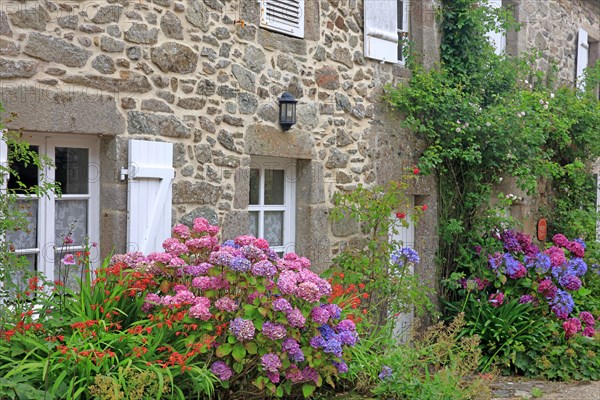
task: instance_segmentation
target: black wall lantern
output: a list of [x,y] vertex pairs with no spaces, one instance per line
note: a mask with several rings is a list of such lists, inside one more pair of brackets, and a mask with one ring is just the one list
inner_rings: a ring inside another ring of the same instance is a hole
[[279,114],[280,124],[284,130],[289,130],[296,122],[296,107],[297,101],[289,92],[284,92],[279,99]]

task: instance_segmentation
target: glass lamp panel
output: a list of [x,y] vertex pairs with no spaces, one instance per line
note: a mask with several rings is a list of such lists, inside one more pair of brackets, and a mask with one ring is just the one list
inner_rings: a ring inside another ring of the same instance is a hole
[[88,181],[89,153],[88,149],[82,148],[78,148],[56,147],[55,154],[55,161],[56,167],[55,180],[60,186],[61,194],[88,194]]
[[16,201],[14,207],[22,216],[28,225],[25,228],[13,231],[7,231],[6,236],[7,240],[14,245],[15,249],[32,249],[37,248],[38,222],[38,208],[39,200],[35,199],[20,199]]
[[284,170],[272,170],[266,169],[265,172],[264,203],[266,205],[284,205]]
[[63,245],[64,238],[69,234],[73,240],[72,246],[78,246],[83,245],[85,240],[88,235],[88,200],[57,200],[55,204],[55,244],[58,249]]
[[[31,163],[27,163],[22,160],[10,160],[10,168],[16,173],[11,175],[7,183],[7,188],[13,190],[18,193],[26,193],[31,192],[27,189],[37,185],[38,185],[38,170],[37,166]],[[39,146],[30,146],[29,149],[39,154]]]
[[257,211],[255,212],[249,212],[249,234],[255,237],[259,237],[259,212]]
[[285,122],[286,122],[287,110],[288,103],[280,103],[280,123]]
[[264,214],[264,238],[269,242],[270,246],[283,246],[284,220],[284,211],[266,211]]
[[250,169],[249,192],[249,204],[254,205],[259,205],[260,180],[260,169]]

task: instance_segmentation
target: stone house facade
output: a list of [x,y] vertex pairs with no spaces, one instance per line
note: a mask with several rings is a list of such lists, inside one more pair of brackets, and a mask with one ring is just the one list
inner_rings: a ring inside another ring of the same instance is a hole
[[[538,68],[555,76],[557,84],[571,86],[581,84],[583,69],[594,65],[600,57],[600,3],[595,0],[561,0],[523,1],[503,0],[502,5],[511,9],[516,20],[520,25],[520,30],[508,32],[504,35],[504,49],[508,55],[522,55],[534,51],[539,52]],[[529,196],[518,188],[514,180],[506,179],[497,189],[503,193],[511,193],[522,199],[511,206],[510,215],[523,223],[523,230],[535,237],[537,233],[537,224],[539,219],[545,217],[542,210],[548,206],[548,197],[551,193],[551,187],[543,181],[539,186],[540,192],[535,196]]]
[[[387,108],[381,98],[385,84],[398,82],[409,74],[398,59],[396,29],[407,32],[425,65],[433,65],[439,58],[439,39],[433,1],[345,0],[289,0],[303,8],[296,23],[303,26],[303,33],[286,33],[269,19],[269,3],[251,0],[3,0],[0,12],[0,95],[5,126],[20,130],[39,152],[54,158],[57,167],[47,175],[62,180],[63,197],[23,201],[32,214],[32,232],[13,237],[39,270],[52,274],[64,236],[71,231],[79,245],[86,234],[99,244],[97,257],[116,251],[156,250],[156,242],[142,246],[132,231],[150,229],[156,216],[172,214],[170,219],[153,224],[190,223],[197,216],[221,225],[223,239],[249,233],[265,236],[282,248],[309,257],[318,271],[329,265],[332,256],[359,237],[359,226],[347,220],[333,224],[328,218],[333,192],[354,189],[358,184],[371,185],[402,179],[416,161],[420,145],[413,135],[400,128],[398,116]],[[419,271],[431,283],[435,279],[434,256],[436,248],[436,185],[433,177],[420,177],[408,191],[416,205],[428,204],[429,210],[410,234],[423,259]],[[278,98],[287,91],[297,99],[297,123],[287,132],[279,127]],[[168,183],[166,194],[157,186],[146,193],[136,186],[142,170]]]

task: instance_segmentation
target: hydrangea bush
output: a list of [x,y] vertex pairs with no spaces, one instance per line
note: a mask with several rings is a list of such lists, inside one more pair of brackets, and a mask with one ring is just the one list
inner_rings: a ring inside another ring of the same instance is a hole
[[31,281],[28,290],[36,292],[28,312],[22,313],[18,324],[0,329],[0,374],[20,387],[5,387],[5,382],[0,380],[0,397],[14,398],[16,390],[30,390],[39,398],[109,398],[115,393],[134,398],[186,399],[196,396],[208,398],[216,394],[221,398],[243,393],[243,398],[310,396],[325,383],[334,384],[333,376],[348,371],[348,348],[357,344],[358,336],[354,322],[344,318],[342,308],[329,300],[333,294],[331,285],[309,269],[311,261],[292,253],[279,257],[265,240],[245,235],[219,245],[217,237],[219,228],[200,218],[195,220],[192,229],[180,224],[173,228],[173,236],[162,243],[165,251],[150,254],[132,253],[115,255],[85,281],[78,294],[67,288],[68,296],[51,282]]
[[249,236],[241,236],[219,245],[217,239],[218,227],[210,225],[204,218],[195,219],[192,230],[184,225],[174,226],[173,237],[163,242],[164,252],[146,255],[132,254],[113,256],[113,263],[124,262],[133,270],[151,275],[160,290],[146,293],[142,309],[149,319],[166,323],[176,314],[196,332],[204,333],[210,342],[204,356],[212,371],[220,380],[224,388],[247,391],[252,389],[279,397],[290,395],[294,385],[301,386],[306,397],[325,381],[333,384],[331,376],[348,371],[343,349],[355,345],[358,339],[354,322],[343,318],[341,307],[327,300],[332,294],[331,285],[309,269],[311,261],[290,252],[282,258],[270,249],[267,241]]
[[448,282],[454,285],[461,299],[449,305],[449,310],[466,313],[469,334],[479,334],[484,345],[488,344],[492,354],[485,354],[483,358],[491,363],[501,361],[506,366],[514,365],[524,354],[534,351],[540,352],[552,342],[571,340],[577,337],[592,338],[598,333],[598,310],[588,308],[587,300],[592,292],[583,285],[587,278],[596,273],[597,266],[588,267],[585,260],[586,243],[580,239],[570,240],[562,234],[555,234],[547,248],[538,248],[527,234],[510,230],[494,233],[484,248],[476,245],[473,276],[467,277],[463,274],[454,274]]

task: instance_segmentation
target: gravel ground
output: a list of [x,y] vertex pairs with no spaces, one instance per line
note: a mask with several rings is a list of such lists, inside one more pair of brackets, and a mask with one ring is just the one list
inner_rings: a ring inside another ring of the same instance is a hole
[[590,382],[582,382],[566,383],[503,377],[492,385],[493,391],[493,395],[492,400],[513,400],[530,399],[535,398],[545,400],[600,400],[600,381]]

